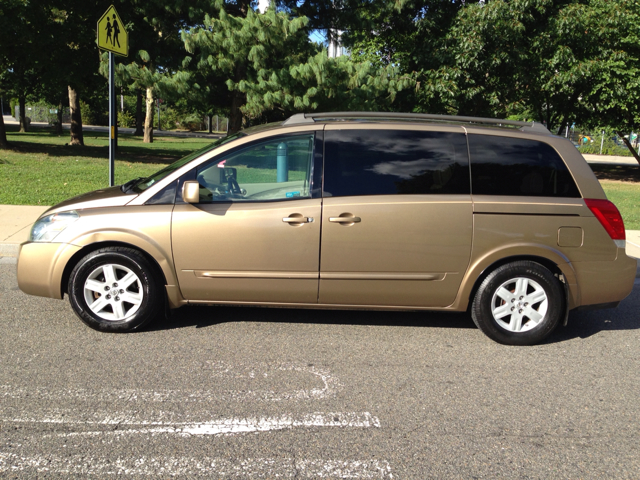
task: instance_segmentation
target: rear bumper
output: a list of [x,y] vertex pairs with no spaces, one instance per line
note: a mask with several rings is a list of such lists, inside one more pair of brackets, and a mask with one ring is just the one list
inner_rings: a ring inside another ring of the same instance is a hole
[[636,275],[637,263],[635,259],[627,256],[624,249],[619,248],[616,260],[599,262],[576,262],[572,263],[576,273],[576,278],[580,293],[580,300],[577,306],[586,306],[618,303],[629,295],[633,288]]
[[17,265],[17,277],[19,289],[28,294],[59,299],[63,298],[61,283],[65,267],[73,255],[79,251],[81,247],[64,243],[46,243],[26,242],[21,245]]

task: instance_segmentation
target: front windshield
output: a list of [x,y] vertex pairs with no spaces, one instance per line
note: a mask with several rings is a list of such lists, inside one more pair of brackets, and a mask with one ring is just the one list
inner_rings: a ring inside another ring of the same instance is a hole
[[186,156],[146,178],[140,180],[129,188],[136,193],[140,193],[159,181],[166,177],[192,160],[223,145],[246,135],[243,131],[236,134],[219,139],[209,145]]

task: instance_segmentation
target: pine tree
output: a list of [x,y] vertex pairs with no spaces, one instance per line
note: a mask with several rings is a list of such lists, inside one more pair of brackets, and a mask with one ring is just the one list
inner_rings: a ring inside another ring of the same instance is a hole
[[230,134],[243,127],[243,116],[250,119],[268,115],[272,120],[274,111],[282,116],[298,111],[349,109],[369,110],[389,107],[397,92],[414,84],[411,76],[400,76],[394,67],[375,68],[370,62],[356,63],[345,57],[330,59],[320,47],[309,40],[307,17],[292,17],[286,12],[277,10],[272,6],[263,15],[250,10],[245,17],[230,15],[223,8],[217,17],[205,16],[204,26],[186,31],[182,34],[187,50],[196,56],[197,68],[217,76],[227,75],[226,85],[232,96],[230,106]]

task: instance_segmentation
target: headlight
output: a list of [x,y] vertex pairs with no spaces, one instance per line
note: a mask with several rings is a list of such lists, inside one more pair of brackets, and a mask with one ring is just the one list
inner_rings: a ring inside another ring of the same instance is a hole
[[42,218],[37,221],[32,228],[29,240],[33,242],[50,242],[71,223],[77,220],[79,216],[76,211],[71,211],[67,212],[57,213]]

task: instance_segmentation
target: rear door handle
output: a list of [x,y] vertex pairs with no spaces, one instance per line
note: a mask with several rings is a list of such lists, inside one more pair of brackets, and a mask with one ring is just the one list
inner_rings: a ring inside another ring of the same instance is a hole
[[341,216],[339,217],[331,217],[330,216],[329,221],[335,223],[358,223],[362,222],[360,217],[352,216]]

